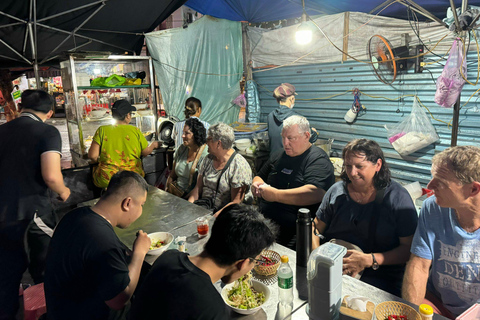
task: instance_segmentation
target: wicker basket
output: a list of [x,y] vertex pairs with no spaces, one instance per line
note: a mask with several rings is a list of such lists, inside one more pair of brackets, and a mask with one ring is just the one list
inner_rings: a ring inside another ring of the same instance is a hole
[[393,315],[402,315],[406,316],[406,320],[422,320],[421,316],[415,309],[410,306],[400,302],[392,301],[388,301],[380,303],[376,306],[375,310],[376,320],[383,320],[388,319],[388,316]]
[[270,250],[266,250],[262,251],[261,256],[263,256],[267,257],[276,262],[275,264],[267,266],[257,265],[254,268],[255,272],[260,275],[265,276],[267,276],[274,275],[277,271],[280,265],[280,254],[274,251]]

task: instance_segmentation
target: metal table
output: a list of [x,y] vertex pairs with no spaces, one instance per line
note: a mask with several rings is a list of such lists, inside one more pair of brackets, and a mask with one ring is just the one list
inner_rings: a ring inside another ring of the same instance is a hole
[[[279,317],[280,314],[285,314],[278,307],[278,294],[277,283],[269,286],[271,294],[269,299],[258,312],[252,315],[244,316],[231,312],[232,319],[257,320],[278,320],[282,319],[295,320],[308,320],[309,318],[305,311],[307,300],[307,291],[306,268],[296,266],[296,252],[281,245],[275,244],[271,249],[277,252],[281,255],[287,255],[289,258],[289,262],[294,274],[294,305],[292,313],[286,317]],[[349,276],[344,275],[342,278],[342,298],[346,295],[360,295],[366,297],[376,305],[385,301],[399,301],[411,305],[414,309],[419,310],[417,306],[389,293],[358,280]],[[433,320],[447,320],[447,318],[434,313]],[[354,319],[340,314],[340,320],[349,320]],[[217,287],[220,287],[220,284],[216,283]]]
[[[126,229],[115,228],[115,232],[119,238],[125,245],[131,249],[138,230],[142,230],[147,233],[163,231],[172,233],[174,237],[181,236],[187,236],[187,241],[186,246],[189,253],[195,255],[201,251],[206,240],[206,237],[200,238],[197,233],[195,219],[204,216],[211,218],[210,224],[213,223],[213,217],[209,211],[205,209],[150,185],[147,195],[147,199],[143,208],[143,212],[141,216]],[[79,206],[93,206],[99,199],[95,199],[79,204]],[[145,260],[151,264],[155,261],[158,256],[147,256]],[[177,247],[172,243],[171,248]]]
[[[136,236],[136,232],[140,229],[148,233],[160,231],[167,231],[176,236],[186,236],[186,251],[191,255],[200,254],[209,236],[200,237],[197,232],[195,219],[204,216],[209,219],[210,230],[215,220],[209,211],[156,188],[152,187],[148,191],[147,200],[144,207],[142,216],[126,229],[114,228],[117,234],[122,242],[131,248]],[[232,319],[257,320],[289,319],[298,320],[309,319],[305,311],[307,296],[306,268],[296,266],[296,252],[281,245],[275,243],[271,249],[282,255],[288,255],[289,263],[294,273],[294,308],[288,318],[276,317],[278,311],[278,295],[277,282],[269,286],[271,294],[269,299],[256,314],[245,316],[231,312]],[[376,305],[384,301],[398,301],[409,304],[418,311],[418,307],[402,299],[349,276],[343,276],[342,289],[342,297],[346,295],[359,295],[367,297]],[[146,256],[146,262],[152,264],[159,256]],[[447,318],[434,314],[433,320],[446,320]],[[79,204],[82,205],[94,205],[98,199]],[[177,249],[176,243],[172,243],[168,249]],[[350,318],[341,314],[339,320],[346,320]],[[218,281],[215,285],[220,291],[222,283]]]

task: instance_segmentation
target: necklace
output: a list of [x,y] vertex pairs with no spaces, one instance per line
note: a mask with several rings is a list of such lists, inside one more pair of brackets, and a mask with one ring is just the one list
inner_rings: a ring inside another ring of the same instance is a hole
[[358,203],[362,204],[364,203],[370,198],[374,191],[367,191],[367,193],[362,197],[360,192],[356,191],[354,191],[355,195],[354,200]]

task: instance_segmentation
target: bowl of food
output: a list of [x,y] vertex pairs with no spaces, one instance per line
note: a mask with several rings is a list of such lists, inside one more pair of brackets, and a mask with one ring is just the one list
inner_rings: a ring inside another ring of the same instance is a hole
[[259,281],[251,279],[251,275],[250,273],[233,282],[224,286],[221,293],[222,297],[227,305],[234,311],[240,314],[247,315],[256,313],[268,300],[270,297],[270,291],[268,286]]
[[148,234],[148,235],[151,240],[151,244],[150,248],[148,252],[149,255],[159,255],[163,253],[170,245],[174,238],[172,234],[167,232],[154,232],[156,233],[152,233]]
[[375,315],[377,320],[393,319],[404,320],[422,320],[421,316],[415,309],[410,306],[400,302],[394,301],[386,301],[379,304],[375,307]]
[[90,112],[90,116],[94,118],[100,118],[102,117],[106,114],[106,110],[104,109],[95,109]]

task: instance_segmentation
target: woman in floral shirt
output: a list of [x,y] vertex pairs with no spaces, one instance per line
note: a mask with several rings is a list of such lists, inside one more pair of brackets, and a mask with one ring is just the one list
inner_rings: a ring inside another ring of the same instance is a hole
[[115,125],[108,125],[99,127],[94,135],[92,143],[87,156],[94,161],[98,161],[98,165],[93,169],[93,181],[96,186],[102,188],[106,188],[112,176],[120,170],[133,171],[143,176],[145,176],[142,165],[141,156],[146,156],[150,154],[154,148],[158,148],[159,144],[156,140],[150,146],[140,130],[136,127],[129,125],[132,118],[131,112],[137,109],[129,104],[126,100],[117,100],[112,107],[112,117],[118,121]]
[[[235,138],[233,129],[229,126],[223,123],[217,123],[209,128],[207,140],[208,151],[209,155],[205,158],[200,167],[197,184],[190,194],[188,201],[193,202],[199,199],[206,198],[212,198],[214,205],[214,212],[218,215],[224,207],[232,203],[239,203],[243,201],[247,193],[250,192],[249,187],[252,181],[252,171],[250,166],[243,156],[238,153],[234,154],[235,150],[232,147]],[[235,156],[226,170],[221,176],[221,173],[231,156]]]

